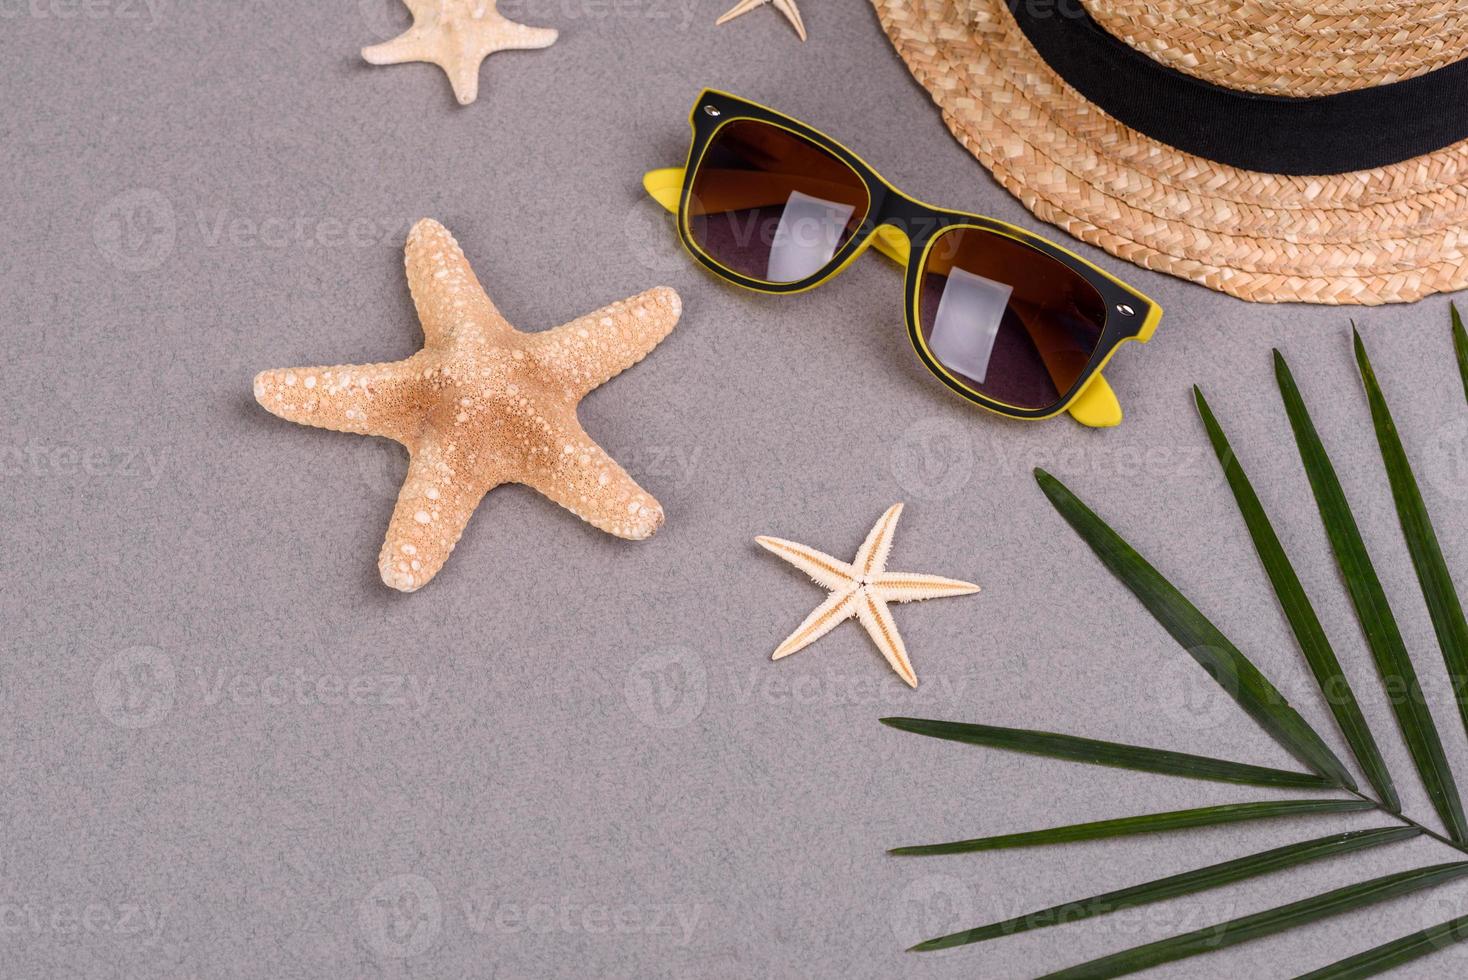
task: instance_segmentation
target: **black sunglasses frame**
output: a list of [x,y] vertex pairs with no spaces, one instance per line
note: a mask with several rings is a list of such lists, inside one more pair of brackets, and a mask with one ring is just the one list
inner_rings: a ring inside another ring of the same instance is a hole
[[[1149,298],[1094,265],[1049,240],[1012,225],[982,215],[936,208],[901,192],[853,152],[820,131],[766,107],[711,88],[700,94],[690,118],[693,132],[678,209],[678,232],[683,245],[700,263],[724,279],[751,290],[769,293],[801,293],[834,277],[887,226],[901,232],[909,241],[905,289],[905,313],[910,342],[927,369],[966,400],[999,414],[1022,419],[1045,419],[1068,409],[1123,341],[1146,338],[1161,312]],[[989,231],[1036,249],[1080,275],[1100,294],[1106,319],[1098,342],[1078,380],[1053,404],[1039,408],[1023,408],[988,398],[957,381],[932,357],[920,333],[917,306],[921,275],[929,247],[941,233],[955,227],[970,227]],[[775,125],[818,146],[846,164],[865,184],[870,206],[857,229],[820,270],[800,280],[783,284],[750,278],[724,266],[708,256],[694,239],[688,223],[688,206],[698,167],[715,135],[724,125],[737,120],[752,120]]]

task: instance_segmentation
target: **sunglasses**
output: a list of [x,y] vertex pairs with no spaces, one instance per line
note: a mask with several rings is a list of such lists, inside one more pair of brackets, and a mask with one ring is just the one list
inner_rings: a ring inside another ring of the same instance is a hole
[[1084,425],[1109,427],[1122,421],[1121,405],[1100,372],[1122,342],[1149,340],[1162,315],[1161,307],[1136,290],[1055,243],[994,218],[931,207],[899,191],[849,149],[815,129],[765,107],[722,92],[705,89],[690,114],[693,136],[686,167],[654,170],[643,176],[647,193],[676,215],[680,239],[697,261],[731,283],[765,293],[798,293],[830,280],[870,246],[906,267],[906,320],[910,339],[922,363],[954,392],[985,409],[1013,418],[1042,419],[1067,411]]

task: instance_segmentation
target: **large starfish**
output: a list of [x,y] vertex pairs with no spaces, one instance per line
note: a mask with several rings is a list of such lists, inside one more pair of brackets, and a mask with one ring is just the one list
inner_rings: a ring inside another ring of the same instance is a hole
[[779,660],[802,649],[850,618],[857,617],[891,667],[910,687],[917,687],[917,678],[887,604],[976,593],[980,587],[971,583],[929,575],[886,571],[886,563],[903,505],[897,502],[885,512],[870,532],[850,565],[805,545],[767,536],[756,537],[757,543],[806,573],[830,594],[773,653],[772,659]]
[[805,41],[808,36],[795,0],[740,0],[736,5],[716,20],[716,26],[721,25],[770,1],[791,23],[801,41]]
[[384,583],[408,593],[421,587],[440,570],[484,493],[505,482],[528,485],[600,529],[625,539],[646,539],[663,523],[663,508],[589,437],[577,420],[577,404],[590,391],[642,359],[674,327],[682,307],[676,291],[665,287],[651,289],[548,331],[522,334],[505,320],[480,285],[457,242],[441,224],[425,218],[410,231],[405,250],[406,277],[424,331],[424,347],[406,360],[388,363],[283,369],[261,372],[254,380],[255,398],[271,413],[305,425],[392,438],[409,448],[410,464],[378,561]]
[[362,49],[362,58],[374,65],[388,65],[409,62],[434,63],[446,71],[459,104],[468,105],[477,99],[481,62],[490,54],[501,50],[546,48],[556,41],[559,33],[553,29],[532,27],[510,21],[497,11],[497,0],[404,0],[415,20],[410,30],[390,41]]

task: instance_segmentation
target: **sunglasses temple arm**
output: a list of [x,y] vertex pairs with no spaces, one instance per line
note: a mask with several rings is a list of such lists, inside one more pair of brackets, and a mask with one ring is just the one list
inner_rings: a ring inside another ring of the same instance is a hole
[[1077,422],[1088,427],[1099,428],[1116,426],[1122,421],[1123,413],[1118,399],[1113,390],[1100,371],[1094,373],[1083,389],[1071,402],[1067,410]]
[[648,195],[670,212],[676,214],[681,200],[685,169],[679,166],[652,170],[645,173],[642,180],[643,186]]

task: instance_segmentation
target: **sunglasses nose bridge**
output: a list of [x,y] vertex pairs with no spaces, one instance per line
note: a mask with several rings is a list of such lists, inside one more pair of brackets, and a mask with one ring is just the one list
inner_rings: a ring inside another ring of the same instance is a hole
[[873,230],[870,244],[880,253],[904,267],[909,263],[911,252],[911,236],[904,223],[896,223],[883,219]]
[[900,190],[884,183],[879,193],[875,194],[869,220],[874,230],[876,247],[889,257],[905,266],[916,248],[920,248],[941,224],[937,209],[904,193]]

